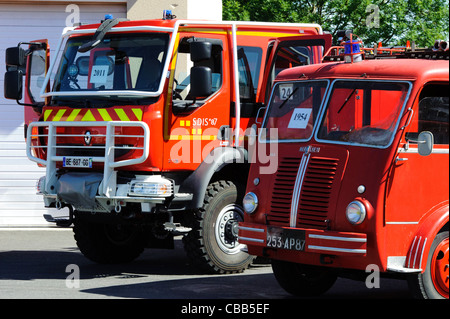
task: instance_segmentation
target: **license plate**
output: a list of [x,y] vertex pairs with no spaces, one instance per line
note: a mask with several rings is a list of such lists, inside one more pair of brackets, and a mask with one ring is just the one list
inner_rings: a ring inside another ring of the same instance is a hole
[[305,245],[305,231],[296,229],[287,229],[275,227],[268,227],[267,232],[267,247],[283,249],[291,250],[304,251]]
[[86,168],[92,168],[92,158],[82,157],[64,157],[63,160],[63,167]]

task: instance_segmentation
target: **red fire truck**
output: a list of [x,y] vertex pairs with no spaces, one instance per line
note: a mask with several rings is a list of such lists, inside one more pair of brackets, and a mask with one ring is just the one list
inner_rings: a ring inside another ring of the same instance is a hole
[[368,280],[366,269],[379,270],[379,274],[405,278],[418,296],[426,298],[449,298],[449,70],[448,51],[402,49],[403,53],[370,53],[364,56],[359,48],[353,51],[349,48],[346,62],[336,62],[343,56],[328,56],[326,60],[334,62],[300,67],[282,71],[276,79],[258,140],[258,148],[270,143],[278,143],[278,165],[276,174],[263,174],[258,159],[251,166],[244,203],[245,215],[244,222],[239,223],[239,242],[247,245],[249,254],[271,258],[275,277],[281,286],[290,293],[301,296],[321,295],[332,286],[339,275]]
[[[62,224],[72,224],[78,247],[87,258],[100,263],[115,263],[134,260],[145,248],[173,247],[173,235],[184,235],[184,245],[191,262],[209,272],[222,273],[240,272],[254,259],[241,250],[242,246],[237,240],[237,223],[243,220],[242,199],[244,195],[249,167],[248,152],[248,136],[256,127],[255,121],[277,74],[284,68],[321,62],[323,53],[330,45],[332,36],[323,34],[320,25],[237,22],[190,21],[174,19],[170,12],[165,12],[163,19],[140,21],[108,18],[96,25],[82,25],[65,29],[56,50],[58,56],[49,63],[49,46],[44,39],[21,44],[6,51],[5,96],[27,106],[26,125],[27,152],[30,159],[46,169],[46,176],[40,179],[37,186],[44,199],[45,206],[68,210],[69,219],[47,218]],[[22,77],[25,77],[25,103],[22,103]]]

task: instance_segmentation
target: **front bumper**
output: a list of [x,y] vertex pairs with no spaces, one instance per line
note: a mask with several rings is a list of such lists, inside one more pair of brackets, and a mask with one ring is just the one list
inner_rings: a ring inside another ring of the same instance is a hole
[[239,224],[239,242],[248,246],[250,252],[252,247],[258,248],[290,251],[294,254],[309,253],[313,253],[340,256],[366,256],[367,252],[367,234],[363,233],[342,232],[311,229],[307,229],[284,227],[275,227],[258,224],[254,224],[243,222]]

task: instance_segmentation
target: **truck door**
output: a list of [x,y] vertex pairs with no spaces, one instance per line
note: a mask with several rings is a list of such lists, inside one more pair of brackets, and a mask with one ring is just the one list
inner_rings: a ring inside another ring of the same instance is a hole
[[266,95],[264,100],[266,105],[270,96],[272,85],[277,75],[283,70],[289,68],[306,65],[320,63],[322,62],[323,54],[330,48],[332,41],[332,37],[329,33],[322,35],[286,37],[276,39],[272,45],[271,53],[268,57],[264,74],[264,79],[262,91]]
[[209,36],[205,37],[201,34],[191,33],[179,33],[179,40],[172,60],[166,109],[164,131],[165,146],[164,155],[164,169],[175,170],[181,169],[194,170],[214,148],[220,146],[225,137],[226,132],[225,128],[230,126],[230,83],[229,58],[226,53],[228,45],[226,35]]
[[[401,227],[415,227],[423,215],[438,204],[448,200],[448,193],[449,189],[448,180],[443,177],[449,175],[449,103],[448,82],[446,83],[429,83],[423,87],[413,107],[412,119],[406,128],[405,138],[400,145],[399,151],[390,172],[386,195],[386,224],[391,227],[393,232]],[[419,154],[418,141],[420,133],[425,131],[432,132],[434,139],[434,145],[431,154],[425,156]],[[404,241],[406,247],[410,242]]]
[[[27,62],[25,80],[25,91],[24,93],[25,103],[33,105],[32,107],[24,107],[24,121],[26,126],[30,123],[38,120],[46,101],[39,96],[49,67],[50,57],[50,50],[47,39],[35,40],[30,43],[27,53]],[[49,91],[49,84],[45,91]]]

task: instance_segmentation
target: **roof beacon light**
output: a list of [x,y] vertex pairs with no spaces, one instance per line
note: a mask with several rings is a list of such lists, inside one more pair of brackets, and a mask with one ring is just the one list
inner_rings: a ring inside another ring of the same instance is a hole
[[358,62],[362,61],[362,57],[363,51],[362,53],[361,46],[362,42],[361,40],[357,41],[353,41],[353,34],[349,34],[348,36],[346,35],[350,40],[346,41],[344,44],[344,54],[345,62],[348,63]]
[[163,13],[163,20],[171,20],[175,18],[176,18],[176,16],[172,14],[172,10],[164,10]]
[[113,15],[111,14],[105,14],[104,20],[108,20],[113,19]]

